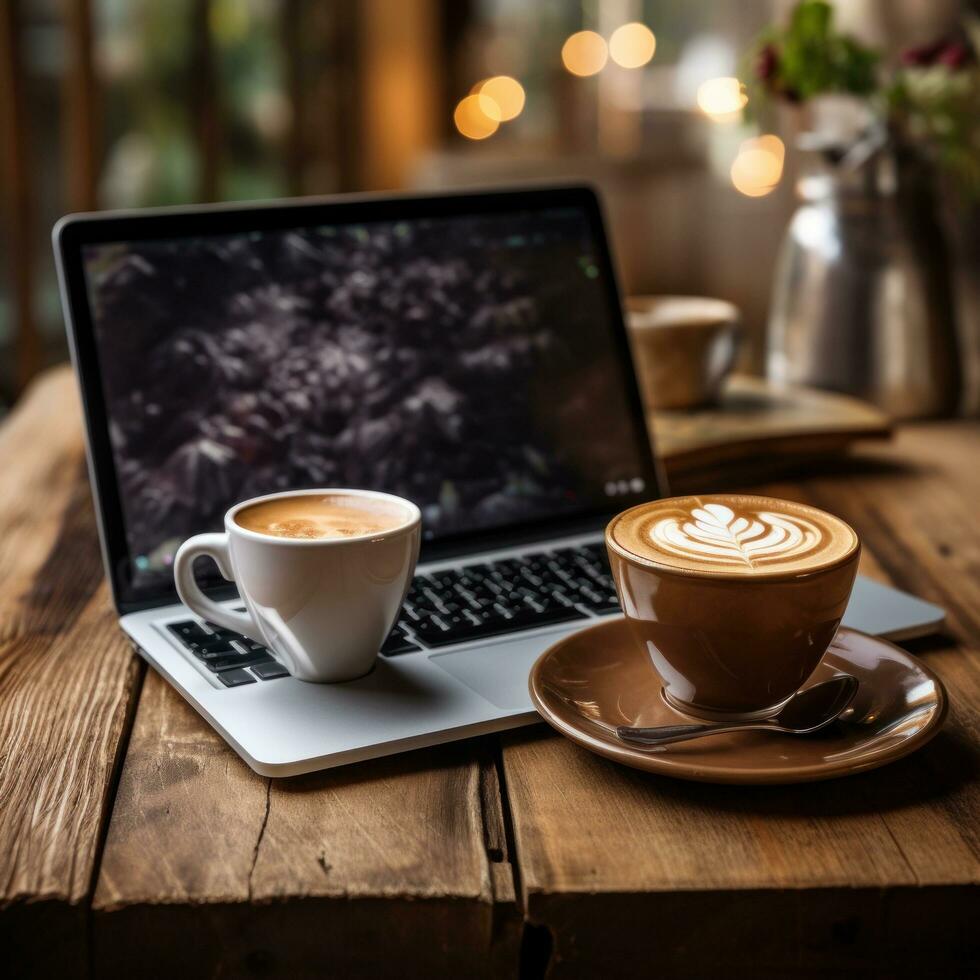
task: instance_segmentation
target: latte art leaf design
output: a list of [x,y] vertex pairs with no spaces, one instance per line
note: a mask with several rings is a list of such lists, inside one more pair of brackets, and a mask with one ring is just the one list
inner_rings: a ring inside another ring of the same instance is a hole
[[649,532],[652,543],[664,552],[700,562],[719,565],[742,565],[752,568],[775,562],[802,557],[820,546],[825,536],[817,526],[799,516],[763,511],[738,514],[726,505],[710,503],[692,509],[687,520],[673,516],[664,518],[654,524]]

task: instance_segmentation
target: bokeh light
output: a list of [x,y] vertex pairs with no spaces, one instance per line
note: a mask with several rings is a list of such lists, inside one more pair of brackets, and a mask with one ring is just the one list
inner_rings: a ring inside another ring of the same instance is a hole
[[754,143],[758,147],[767,151],[778,157],[781,166],[785,158],[785,147],[783,141],[777,136],[773,134],[764,134],[748,142]]
[[656,38],[652,31],[643,23],[633,22],[622,25],[614,31],[609,42],[609,54],[614,62],[624,68],[637,68],[646,64],[653,58],[656,47]]
[[525,91],[520,82],[510,76],[500,75],[487,79],[476,86],[474,92],[492,100],[498,107],[498,119],[502,122],[511,120],[517,117],[523,109],[525,104]]
[[698,87],[697,100],[699,108],[712,119],[719,122],[734,120],[748,101],[743,84],[736,77],[719,77],[706,80]]
[[457,105],[454,114],[454,122],[461,135],[471,140],[482,140],[492,135],[497,131],[500,121],[500,108],[494,100],[481,92],[466,96]]
[[589,76],[597,73],[605,66],[608,56],[607,42],[597,33],[588,29],[571,35],[564,43],[561,54],[564,66],[571,73],[578,76]]
[[744,140],[731,167],[730,174],[733,185],[741,193],[750,197],[760,197],[769,194],[777,185],[782,175],[785,153],[785,149],[781,140],[775,135],[767,134],[754,139]]

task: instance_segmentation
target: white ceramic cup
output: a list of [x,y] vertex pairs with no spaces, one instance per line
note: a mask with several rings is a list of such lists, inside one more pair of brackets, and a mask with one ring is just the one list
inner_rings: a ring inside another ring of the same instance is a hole
[[[396,619],[412,580],[419,552],[421,515],[418,506],[400,497],[373,491],[345,489],[317,489],[272,494],[238,503],[225,513],[223,533],[197,534],[182,544],[174,560],[175,585],[182,602],[203,619],[244,635],[270,648],[294,677],[309,681],[332,682],[350,680],[368,673]],[[368,509],[372,501],[384,502],[387,514],[394,507],[404,511],[405,521],[383,532],[343,538],[295,539],[257,533],[240,526],[234,518],[242,509],[263,501],[304,495],[337,498]],[[203,555],[212,558],[225,579],[235,582],[247,611],[238,613],[203,594],[192,573],[194,561]]]

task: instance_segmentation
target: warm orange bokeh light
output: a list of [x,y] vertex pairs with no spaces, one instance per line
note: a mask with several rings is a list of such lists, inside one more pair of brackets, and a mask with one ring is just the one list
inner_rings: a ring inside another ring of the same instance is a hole
[[735,77],[720,77],[707,80],[700,85],[697,94],[698,105],[702,111],[715,121],[721,122],[735,119],[748,100],[741,82]]
[[750,197],[760,197],[769,194],[777,185],[782,175],[785,151],[782,141],[776,135],[765,135],[744,141],[731,167],[730,174],[733,185],[741,193]]
[[500,117],[500,108],[494,100],[482,93],[467,95],[458,104],[454,113],[454,122],[458,131],[466,138],[474,140],[484,139],[494,134],[499,127]]
[[781,166],[785,158],[785,147],[782,140],[777,136],[773,134],[764,134],[749,142],[753,143],[759,148],[767,151],[777,157]]
[[493,100],[499,109],[498,117],[501,122],[512,120],[520,114],[525,104],[525,92],[523,86],[514,78],[504,75],[500,75],[488,79],[480,83],[475,89],[476,93]]
[[586,30],[573,34],[566,40],[561,53],[563,64],[568,71],[577,76],[589,76],[597,73],[605,66],[608,56],[608,49],[605,41],[597,32]]
[[656,47],[656,38],[652,31],[643,23],[633,22],[621,26],[614,31],[609,42],[609,54],[614,62],[624,68],[637,68],[646,64],[653,58]]

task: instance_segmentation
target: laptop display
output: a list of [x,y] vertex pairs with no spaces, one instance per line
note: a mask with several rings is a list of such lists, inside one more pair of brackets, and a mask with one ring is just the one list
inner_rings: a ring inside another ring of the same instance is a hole
[[186,536],[220,527],[224,510],[240,499],[288,488],[347,486],[385,490],[410,498],[421,507],[426,541],[543,522],[559,517],[616,510],[654,491],[645,431],[624,371],[622,328],[611,295],[604,248],[584,207],[533,209],[518,209],[217,234],[84,244],[82,262],[128,551],[127,589],[134,595],[172,585],[172,556]]

